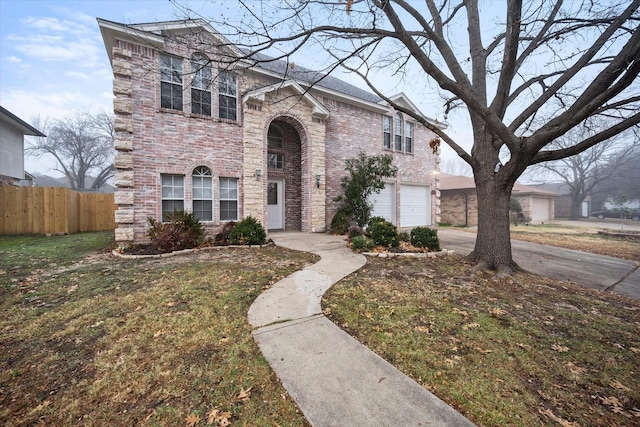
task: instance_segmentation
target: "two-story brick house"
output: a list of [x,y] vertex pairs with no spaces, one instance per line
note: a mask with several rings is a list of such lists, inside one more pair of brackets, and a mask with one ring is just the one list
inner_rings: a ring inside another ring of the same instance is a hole
[[[339,205],[333,199],[342,192],[341,179],[345,174],[345,161],[363,151],[369,154],[390,153],[400,172],[373,201],[375,214],[385,216],[402,228],[437,223],[439,213],[437,173],[439,158],[428,145],[436,136],[425,127],[391,108],[378,97],[330,76],[318,80],[319,74],[282,61],[229,60],[245,55],[203,20],[175,21],[128,25],[97,19],[115,76],[113,85],[116,138],[116,241],[121,245],[145,241],[148,217],[157,219],[174,210],[192,210],[212,234],[225,222],[253,216],[269,230],[297,230],[305,232],[325,232]],[[403,93],[392,99],[407,109],[418,110]]]

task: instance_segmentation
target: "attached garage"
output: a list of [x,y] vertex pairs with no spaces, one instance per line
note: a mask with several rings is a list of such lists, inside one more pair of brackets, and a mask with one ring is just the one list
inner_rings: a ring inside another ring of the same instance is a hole
[[431,219],[431,186],[405,185],[400,185],[400,227],[406,227],[427,226],[432,224]]
[[551,204],[551,199],[545,198],[532,197],[532,205],[531,216],[533,222],[541,222],[550,220]]
[[393,224],[395,224],[396,212],[396,197],[395,184],[391,183],[387,183],[381,191],[370,196],[369,201],[373,206],[372,212],[372,216],[379,216],[384,218]]

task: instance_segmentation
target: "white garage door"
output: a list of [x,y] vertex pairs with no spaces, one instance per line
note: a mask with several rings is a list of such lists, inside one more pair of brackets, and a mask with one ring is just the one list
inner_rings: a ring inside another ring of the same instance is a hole
[[532,221],[536,222],[545,221],[549,221],[550,204],[550,200],[543,198],[532,198]]
[[388,184],[378,193],[370,196],[369,201],[373,206],[372,212],[372,216],[381,216],[393,224],[395,224],[395,213],[396,209],[395,196],[395,184]]
[[422,186],[402,185],[400,188],[400,227],[407,227],[426,226],[431,225],[431,191],[430,186]]

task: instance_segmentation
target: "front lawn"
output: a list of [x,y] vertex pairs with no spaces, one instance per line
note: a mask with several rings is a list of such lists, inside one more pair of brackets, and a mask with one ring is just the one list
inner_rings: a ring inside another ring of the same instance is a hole
[[316,259],[311,255],[276,247],[256,249],[226,248],[161,259],[124,260],[100,250],[110,245],[112,233],[86,233],[67,236],[43,237],[0,236],[0,424],[16,426],[37,425],[129,426],[136,425],[226,425],[308,425],[262,356],[252,337],[246,317],[249,306],[265,288]]
[[471,274],[471,266],[460,256],[425,258],[371,258],[365,267],[334,286],[325,296],[322,306],[329,317],[361,342],[480,426],[628,426],[640,424],[640,302],[525,273],[518,273],[513,278],[498,279],[491,273]]

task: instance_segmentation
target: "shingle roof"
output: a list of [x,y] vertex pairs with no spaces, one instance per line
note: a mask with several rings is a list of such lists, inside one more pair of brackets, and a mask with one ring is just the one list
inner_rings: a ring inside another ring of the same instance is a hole
[[276,73],[284,78],[290,78],[344,94],[370,102],[375,103],[379,103],[383,101],[381,97],[343,81],[335,77],[302,67],[294,63],[281,59],[275,59],[269,56],[255,52],[250,58],[255,61],[257,66],[265,70]]
[[[440,173],[440,190],[451,190],[474,189],[476,188],[474,178],[466,176],[461,176],[451,175],[444,173]],[[543,190],[532,186],[516,183],[513,188],[512,194],[516,195],[531,194],[550,196],[558,196],[557,192]]]

